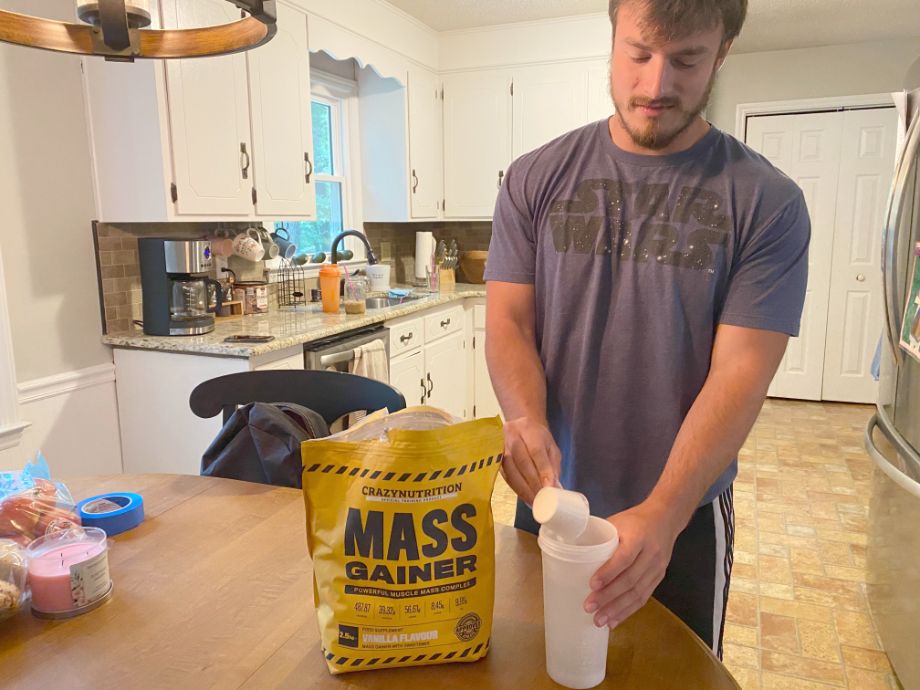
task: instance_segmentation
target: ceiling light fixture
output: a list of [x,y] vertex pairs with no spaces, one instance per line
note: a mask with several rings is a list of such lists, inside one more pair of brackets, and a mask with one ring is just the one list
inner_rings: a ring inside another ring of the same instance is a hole
[[240,20],[222,25],[191,29],[169,30],[144,29],[152,23],[149,8],[151,0],[76,0],[78,18],[86,23],[68,23],[0,10],[0,41],[31,47],[81,55],[102,56],[108,60],[132,61],[136,58],[176,58],[205,57],[245,51],[267,43],[275,35],[277,14],[274,0],[227,0],[244,12]]

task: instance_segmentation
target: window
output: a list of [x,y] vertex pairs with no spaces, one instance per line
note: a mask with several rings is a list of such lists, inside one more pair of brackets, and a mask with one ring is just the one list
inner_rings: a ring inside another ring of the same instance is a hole
[[[313,70],[311,74],[313,87],[311,108],[314,155],[314,181],[316,197],[316,220],[275,222],[275,229],[284,226],[301,254],[326,253],[328,262],[332,239],[344,230],[354,228],[360,218],[359,187],[357,152],[357,84]],[[365,257],[364,245],[347,237],[342,247],[354,251],[356,261]]]

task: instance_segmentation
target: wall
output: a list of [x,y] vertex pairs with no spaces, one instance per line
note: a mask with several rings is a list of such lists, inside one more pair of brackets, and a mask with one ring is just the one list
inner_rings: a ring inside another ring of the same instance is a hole
[[[79,58],[0,43],[0,132],[4,133],[0,163],[0,206],[5,214],[0,229],[16,373],[20,394],[20,419],[32,423],[20,445],[0,454],[0,467],[17,467],[38,448],[44,448],[55,472],[80,473],[120,470],[111,352],[100,343],[101,321],[91,226],[94,210]],[[73,16],[73,0],[10,0],[3,9],[63,19]]]
[[920,55],[920,39],[899,39],[882,42],[872,42],[803,49],[729,55],[720,74],[710,102],[708,117],[713,124],[734,135],[737,104],[741,103],[879,93],[901,90],[911,63]]

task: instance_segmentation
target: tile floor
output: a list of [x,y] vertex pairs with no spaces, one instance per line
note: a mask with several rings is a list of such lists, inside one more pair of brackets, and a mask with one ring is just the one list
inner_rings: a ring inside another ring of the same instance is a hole
[[[872,465],[862,446],[862,432],[872,412],[871,406],[772,400],[767,402],[740,456],[739,476],[735,484],[736,535],[734,568],[725,635],[725,662],[744,690],[813,690],[837,688],[894,690],[898,687],[870,617],[865,592],[866,527]],[[492,500],[496,522],[513,524],[515,497],[500,477]]]

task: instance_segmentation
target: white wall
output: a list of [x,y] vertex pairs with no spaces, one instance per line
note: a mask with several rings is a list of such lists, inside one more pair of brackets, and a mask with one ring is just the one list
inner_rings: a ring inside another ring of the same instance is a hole
[[741,103],[891,92],[901,89],[910,66],[920,55],[920,39],[900,39],[881,42],[871,42],[801,49],[729,55],[718,77],[708,111],[709,120],[719,128],[734,135],[736,106]]
[[[84,373],[112,367],[111,351],[101,344],[101,321],[91,224],[94,207],[79,58],[0,43],[0,207],[4,211],[0,231],[16,376],[21,391],[43,391],[39,398],[21,405],[19,419],[32,423],[20,445],[0,454],[0,468],[16,468],[39,447],[45,450],[54,471],[75,474],[121,470],[113,382],[102,382],[85,389],[76,387],[93,378]],[[7,0],[4,9],[64,19],[74,16],[73,0]],[[48,387],[49,380],[57,383],[62,373],[72,383]]]

